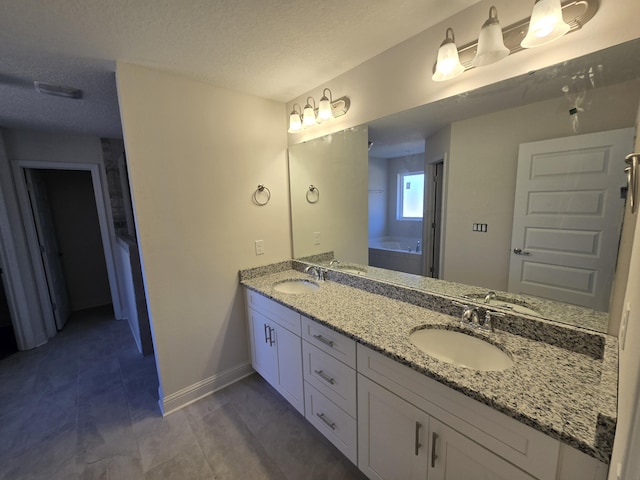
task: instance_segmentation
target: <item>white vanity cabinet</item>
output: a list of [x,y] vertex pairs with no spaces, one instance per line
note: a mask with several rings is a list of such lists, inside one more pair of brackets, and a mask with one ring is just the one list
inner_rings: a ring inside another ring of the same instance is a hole
[[363,376],[358,375],[359,406],[359,467],[369,478],[377,480],[405,479],[450,480],[535,480],[534,478],[456,431],[428,415],[416,407]]
[[304,416],[304,401],[302,367],[302,353],[300,333],[301,327],[299,314],[277,303],[250,290],[246,290],[248,323],[251,354],[253,368]]
[[[358,396],[359,468],[372,479],[419,478],[430,480],[523,479],[556,480],[560,442],[439,383],[368,348],[358,345],[357,353],[358,371]],[[397,475],[398,469],[407,469],[411,469]]]
[[355,363],[356,359],[356,346],[354,341],[303,316],[302,321],[304,387],[305,393],[305,417],[312,424],[355,464],[357,464],[357,392]]

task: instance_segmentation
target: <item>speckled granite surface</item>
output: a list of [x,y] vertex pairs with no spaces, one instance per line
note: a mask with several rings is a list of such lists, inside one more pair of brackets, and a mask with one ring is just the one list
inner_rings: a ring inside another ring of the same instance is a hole
[[[295,270],[281,270],[275,273],[249,278],[241,274],[244,285],[389,357],[501,412],[574,447],[605,463],[609,462],[615,433],[617,378],[617,339],[602,334],[588,333],[601,338],[601,355],[587,354],[500,330],[493,333],[474,330],[473,335],[486,337],[509,353],[514,361],[514,367],[501,372],[483,372],[454,366],[429,357],[409,342],[408,336],[415,329],[424,325],[455,329],[460,327],[457,318],[410,303],[332,281],[321,282],[319,290],[309,294],[284,294],[273,290],[273,284],[286,279],[310,277]],[[570,338],[581,330],[567,327],[566,336]],[[379,293],[386,293],[387,285],[381,284]],[[576,342],[569,338],[568,345]]]
[[[467,297],[471,301],[482,302],[489,289],[482,287],[473,286],[374,267],[351,264],[339,264],[335,270],[340,271],[350,267],[360,271],[359,275],[373,280],[446,296],[461,298]],[[537,312],[535,316],[604,333],[607,331],[609,316],[607,312],[602,312],[574,305],[554,301],[532,296],[496,291],[498,297],[503,297],[521,305],[526,306]],[[328,253],[316,258],[309,257],[299,260],[304,262],[322,264],[326,269],[331,258],[327,258]],[[497,309],[505,311],[502,307]]]

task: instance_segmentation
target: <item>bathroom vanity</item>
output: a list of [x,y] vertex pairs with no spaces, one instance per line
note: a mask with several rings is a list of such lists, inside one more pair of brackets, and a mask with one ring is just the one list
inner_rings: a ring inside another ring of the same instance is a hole
[[[340,273],[323,282],[302,272],[304,265],[294,261],[242,271],[241,282],[245,286],[250,349],[254,369],[371,479],[541,479],[605,479],[615,431],[617,378],[617,339],[605,335],[541,320],[502,318],[495,323],[495,332],[460,323],[460,308],[445,297],[422,297],[420,292]],[[509,355],[511,366],[485,370],[456,365],[455,360],[437,360],[410,341],[411,333],[424,329],[457,331],[477,338]]]

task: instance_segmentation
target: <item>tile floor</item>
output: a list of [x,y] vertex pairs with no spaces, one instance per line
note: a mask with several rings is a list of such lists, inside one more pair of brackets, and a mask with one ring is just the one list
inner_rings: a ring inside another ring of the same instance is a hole
[[181,479],[288,479],[365,479],[358,470],[265,382],[255,374],[164,418],[160,414],[157,404],[157,379],[153,356],[143,357],[138,353],[126,322],[114,321],[110,309],[101,308],[75,314],[63,331],[45,345],[30,351],[17,353],[0,361],[0,479],[14,480],[29,479],[66,480],[83,479]]

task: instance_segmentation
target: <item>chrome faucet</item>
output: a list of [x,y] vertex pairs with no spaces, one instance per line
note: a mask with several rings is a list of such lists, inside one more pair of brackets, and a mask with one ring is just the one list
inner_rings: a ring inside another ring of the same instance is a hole
[[489,291],[485,296],[484,298],[484,302],[485,304],[489,304],[491,300],[492,299],[497,297],[495,296],[497,296],[495,291]]
[[419,239],[417,242],[416,251],[416,253],[420,253],[420,251],[421,243]]
[[477,308],[473,306],[464,305],[463,307],[464,309],[461,320],[462,323],[466,323],[471,326],[477,326],[480,324],[479,320],[479,316]]
[[323,276],[321,269],[318,267],[313,265],[309,265],[304,269],[304,273],[309,273],[313,275],[316,280],[321,281]]
[[339,264],[342,262],[338,261],[340,260],[334,259],[330,261],[329,265],[330,267],[334,265],[335,264]]
[[505,314],[493,311],[487,309],[485,313],[485,317],[483,322],[481,328],[485,330],[490,330],[491,332],[495,332],[495,317],[505,317]]

